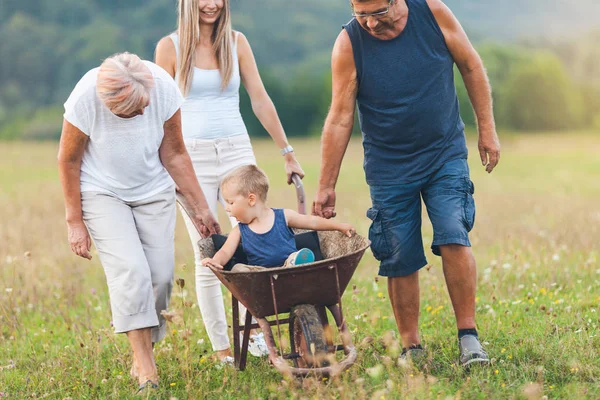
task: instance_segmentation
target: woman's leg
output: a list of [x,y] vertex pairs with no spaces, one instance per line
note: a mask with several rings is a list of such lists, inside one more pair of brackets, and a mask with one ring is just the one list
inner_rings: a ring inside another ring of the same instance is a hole
[[83,217],[97,250],[107,278],[114,327],[116,333],[127,333],[137,364],[139,383],[148,381],[158,382],[158,375],[152,352],[151,329],[159,325],[154,297],[151,273],[139,236],[131,207],[122,201],[112,196],[93,192],[83,192],[82,197]]
[[152,328],[151,342],[155,343],[163,339],[166,334],[166,320],[162,315],[162,311],[167,311],[173,286],[174,264],[174,237],[176,214],[175,189],[170,189],[142,201],[131,203],[131,207],[139,236],[150,269],[157,317],[159,322],[159,326]]
[[[217,146],[218,168],[218,180],[220,189],[220,184],[227,174],[239,167],[246,165],[256,165],[256,160],[248,135],[240,135],[220,140]],[[251,349],[251,353],[256,356],[267,355],[268,350],[264,341],[256,329],[252,329],[250,334],[257,346],[256,350]],[[245,320],[247,309],[239,302],[239,313],[241,321]],[[237,220],[229,215],[229,217],[232,227],[237,226]],[[218,199],[225,208],[225,203],[219,189]],[[251,322],[256,323],[254,317]]]
[[[196,285],[196,291],[199,308],[213,349],[218,355],[220,359],[231,355],[227,324],[220,281],[209,268],[202,266],[201,261],[203,257],[198,246],[198,241],[202,239],[197,230],[185,212],[181,212],[183,217],[194,252]],[[209,206],[214,215],[217,216],[217,202],[219,181],[217,177],[217,164],[216,151],[213,143],[201,146],[188,146],[188,151],[191,157],[196,174]]]

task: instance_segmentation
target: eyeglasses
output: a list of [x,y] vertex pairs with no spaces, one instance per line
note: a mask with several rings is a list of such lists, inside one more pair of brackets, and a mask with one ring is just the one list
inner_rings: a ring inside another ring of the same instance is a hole
[[394,0],[390,0],[386,9],[385,10],[371,13],[357,13],[353,11],[352,14],[353,17],[362,18],[374,17],[379,18],[384,16],[388,14],[390,10],[392,3],[393,5]]

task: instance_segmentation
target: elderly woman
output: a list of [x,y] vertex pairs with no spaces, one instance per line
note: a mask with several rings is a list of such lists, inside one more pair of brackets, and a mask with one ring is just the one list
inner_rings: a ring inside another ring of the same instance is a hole
[[83,258],[91,259],[90,248],[93,239],[107,278],[114,326],[117,333],[126,333],[133,351],[132,375],[139,380],[140,390],[158,387],[158,375],[152,351],[153,343],[165,337],[166,323],[160,312],[167,309],[171,293],[174,269],[175,183],[191,209],[193,222],[204,235],[220,231],[197,180],[182,138],[180,108],[183,98],[171,77],[161,68],[132,54],[122,53],[106,59],[99,68],[92,69],[78,83],[65,104],[64,120],[59,153],[59,171],[65,199],[69,241],[72,251]]

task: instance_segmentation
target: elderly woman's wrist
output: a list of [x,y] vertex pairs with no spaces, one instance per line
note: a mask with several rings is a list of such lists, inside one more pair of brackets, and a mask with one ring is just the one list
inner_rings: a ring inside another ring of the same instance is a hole
[[83,220],[82,216],[77,217],[75,216],[71,217],[67,217],[66,219],[66,223],[69,225],[73,225],[82,224],[84,223]]

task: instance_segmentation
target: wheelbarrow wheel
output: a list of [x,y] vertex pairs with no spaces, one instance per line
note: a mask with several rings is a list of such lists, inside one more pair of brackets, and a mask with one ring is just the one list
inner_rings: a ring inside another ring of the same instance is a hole
[[293,308],[290,314],[290,339],[292,351],[299,355],[294,361],[295,367],[300,368],[325,367],[329,365],[329,361],[327,360],[328,348],[327,342],[321,319],[315,307],[311,305],[298,305]]

